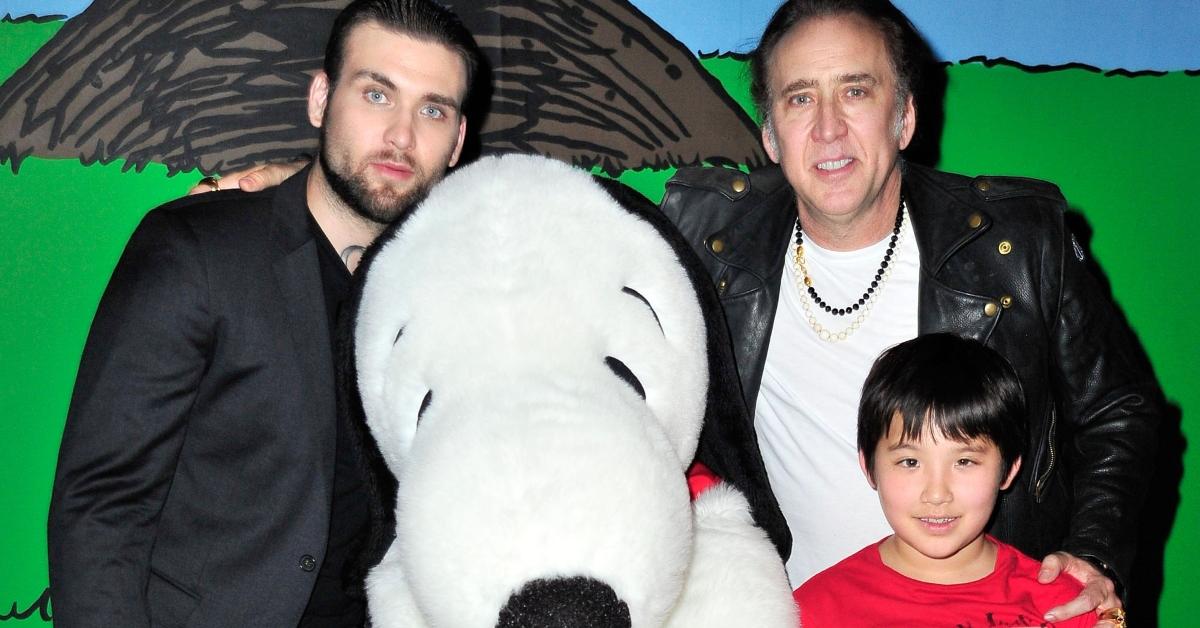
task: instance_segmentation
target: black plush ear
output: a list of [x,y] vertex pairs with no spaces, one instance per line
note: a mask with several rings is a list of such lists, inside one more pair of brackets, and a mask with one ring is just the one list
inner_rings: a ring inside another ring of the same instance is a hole
[[619,182],[597,177],[597,181],[624,207],[656,228],[673,249],[693,285],[705,317],[709,374],[709,384],[705,418],[695,458],[744,494],[750,504],[755,523],[765,531],[784,560],[790,556],[791,538],[786,521],[770,487],[752,421],[743,398],[729,332],[716,290],[695,253],[667,217],[645,197]]

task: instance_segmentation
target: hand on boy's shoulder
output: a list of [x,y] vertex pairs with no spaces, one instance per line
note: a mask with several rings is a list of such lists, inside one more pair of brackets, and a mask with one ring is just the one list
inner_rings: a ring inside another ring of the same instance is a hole
[[[1082,616],[1091,619],[1100,609],[1120,608],[1122,604],[1115,591],[1114,583],[1089,562],[1064,552],[1056,552],[1047,556],[1042,562],[1038,577],[1038,581],[1044,584],[1050,583],[1065,574],[1072,577],[1084,586],[1075,598],[1068,602],[1048,610],[1044,618],[1061,626],[1065,620]],[[1100,621],[1097,623],[1083,622],[1078,625],[1093,625],[1097,628],[1124,628],[1107,621]]]

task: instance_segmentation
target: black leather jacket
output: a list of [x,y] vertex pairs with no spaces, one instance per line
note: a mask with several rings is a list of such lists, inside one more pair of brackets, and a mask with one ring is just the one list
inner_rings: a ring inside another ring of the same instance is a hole
[[[1038,180],[994,177],[968,178],[907,164],[902,178],[920,254],[919,333],[949,331],[981,341],[1002,353],[1019,373],[1027,396],[1030,439],[1017,483],[1001,497],[991,532],[1036,558],[1061,549],[1097,564],[1123,588],[1133,558],[1136,517],[1149,478],[1158,421],[1163,412],[1161,393],[1132,331],[1083,262],[1083,251],[1064,225],[1065,201],[1056,186]],[[668,184],[662,207],[702,259],[717,286],[729,326],[746,403],[753,413],[777,303],[782,270],[796,215],[794,194],[778,168],[770,167],[749,174],[721,168],[682,169]]]

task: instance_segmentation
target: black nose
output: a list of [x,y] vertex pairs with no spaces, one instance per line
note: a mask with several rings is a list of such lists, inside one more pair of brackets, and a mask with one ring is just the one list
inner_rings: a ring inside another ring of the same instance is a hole
[[499,615],[497,628],[630,628],[631,621],[628,607],[607,584],[588,577],[577,576],[569,578],[541,579],[528,582],[518,591],[511,596]]

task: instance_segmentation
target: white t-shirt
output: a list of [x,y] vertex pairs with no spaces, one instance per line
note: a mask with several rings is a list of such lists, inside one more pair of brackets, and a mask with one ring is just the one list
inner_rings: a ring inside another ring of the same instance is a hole
[[[857,455],[857,410],[862,384],[874,360],[884,349],[917,336],[919,253],[907,215],[891,261],[892,272],[861,327],[844,341],[833,343],[821,340],[806,319],[801,300],[810,298],[798,290],[792,265],[794,246],[788,248],[777,310],[756,405],[755,425],[769,480],[791,530],[794,545],[786,568],[793,587],[851,554],[891,533],[877,498],[860,470]],[[825,302],[836,308],[856,302],[871,282],[887,247],[889,237],[864,249],[849,252],[825,251],[805,238],[805,261],[815,288]],[[846,328],[857,315],[833,316],[812,303],[811,308],[820,323],[835,332]]]

